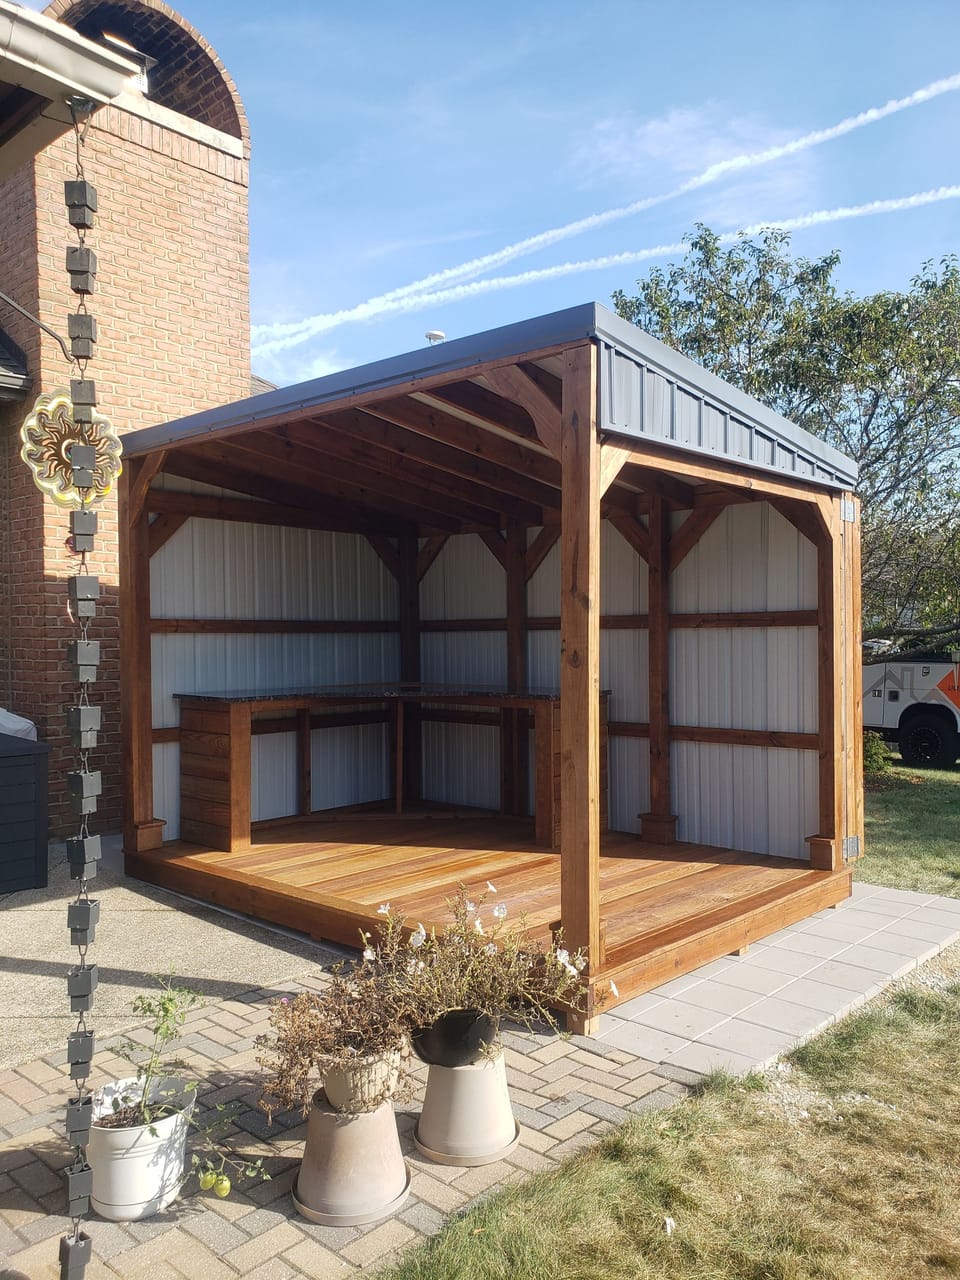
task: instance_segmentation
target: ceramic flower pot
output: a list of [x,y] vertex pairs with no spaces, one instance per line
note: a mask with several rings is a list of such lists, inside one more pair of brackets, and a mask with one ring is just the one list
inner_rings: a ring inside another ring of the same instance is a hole
[[455,1009],[443,1014],[432,1023],[415,1031],[412,1036],[413,1049],[425,1063],[451,1068],[479,1063],[487,1056],[486,1048],[496,1043],[499,1027],[497,1019],[471,1009]]
[[331,1107],[337,1112],[355,1115],[370,1112],[392,1096],[396,1090],[400,1075],[402,1051],[399,1047],[384,1053],[354,1059],[348,1064],[328,1069],[324,1075],[324,1092]]
[[465,1166],[478,1166],[504,1159],[518,1144],[520,1131],[511,1108],[503,1054],[499,1053],[475,1063],[452,1067],[434,1064],[430,1066],[422,1110],[414,1135],[415,1144],[420,1152],[438,1163]]
[[309,1221],[332,1226],[350,1226],[375,1221],[391,1214],[403,1204],[410,1191],[410,1173],[403,1159],[393,1106],[386,1100],[374,1110],[352,1114],[335,1111],[327,1101],[323,1090],[315,1095],[308,1120],[303,1159],[292,1194],[294,1208]]
[[112,1221],[130,1221],[147,1217],[164,1209],[175,1199],[184,1180],[184,1154],[190,1119],[196,1099],[196,1091],[185,1080],[169,1079],[157,1083],[150,1092],[150,1100],[166,1114],[157,1115],[150,1124],[127,1127],[105,1127],[99,1122],[114,1113],[114,1101],[139,1094],[139,1087],[135,1077],[107,1084],[95,1093],[87,1153],[93,1176],[91,1207],[102,1217]]

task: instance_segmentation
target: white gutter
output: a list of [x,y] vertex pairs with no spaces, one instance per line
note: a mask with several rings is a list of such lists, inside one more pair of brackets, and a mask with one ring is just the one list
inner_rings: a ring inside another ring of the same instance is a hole
[[0,0],[0,84],[21,87],[43,100],[36,115],[24,123],[23,129],[0,143],[0,178],[28,159],[69,128],[72,123],[66,99],[75,96],[89,99],[101,106],[117,97],[139,70],[136,64],[80,35],[69,26],[7,0]]

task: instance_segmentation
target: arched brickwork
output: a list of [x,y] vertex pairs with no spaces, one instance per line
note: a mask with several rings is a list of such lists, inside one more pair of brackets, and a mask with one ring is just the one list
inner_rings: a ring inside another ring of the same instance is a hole
[[149,100],[243,141],[246,150],[249,144],[248,122],[236,86],[214,50],[188,22],[161,0],[54,0],[45,11],[46,15],[64,23],[90,39],[98,41],[104,32],[121,37],[138,50],[158,61],[150,74]]

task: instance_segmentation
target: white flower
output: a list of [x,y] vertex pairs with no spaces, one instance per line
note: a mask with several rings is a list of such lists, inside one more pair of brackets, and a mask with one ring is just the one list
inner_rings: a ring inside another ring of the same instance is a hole
[[556,958],[559,964],[564,965],[569,964],[569,953],[567,949],[559,948],[556,953]]
[[619,991],[615,982],[611,980],[610,983],[610,990],[614,997],[619,998]]
[[664,1222],[665,1231],[668,1237],[672,1235],[676,1225],[672,1217],[665,1217]]
[[508,915],[508,909],[505,903],[500,903],[493,907],[493,915],[497,920],[502,920]]
[[465,910],[468,914],[473,914],[476,910],[476,906],[474,902],[467,899],[464,904]]
[[374,950],[370,948],[365,948],[362,954],[364,960],[369,961],[375,960],[376,954]]
[[568,963],[563,966],[565,970],[570,976],[574,977],[578,977],[578,971],[573,964]]
[[474,918],[474,926],[476,930],[480,934],[484,934],[483,924],[478,916]]
[[582,972],[586,966],[586,960],[584,956],[581,955],[576,957],[573,962],[578,972]]
[[406,968],[408,973],[421,972],[425,967],[424,962],[416,960],[412,957],[408,960]]
[[493,884],[488,880],[486,884],[487,891],[492,894],[496,895],[497,891]]
[[497,951],[496,943],[490,942],[483,949],[485,954],[490,955],[495,955]]
[[425,928],[422,922],[418,922],[418,929],[412,933],[408,941],[408,945],[413,949],[417,949],[425,943],[427,935]]
[[390,912],[390,903],[384,903],[379,905],[377,909],[377,913],[383,915],[388,915]]

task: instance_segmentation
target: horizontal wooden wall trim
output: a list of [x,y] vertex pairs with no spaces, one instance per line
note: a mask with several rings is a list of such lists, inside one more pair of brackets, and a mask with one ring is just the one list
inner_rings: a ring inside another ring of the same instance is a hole
[[[729,745],[751,747],[767,747],[800,750],[819,750],[818,735],[814,733],[720,728],[716,727],[670,725],[669,730],[669,740],[722,745]],[[607,726],[610,736],[642,738],[649,738],[649,724],[644,722],[610,721]]]
[[399,632],[399,622],[395,620],[327,620],[151,618],[150,629],[153,634],[359,634]]
[[[671,629],[724,629],[790,627],[815,627],[819,624],[816,610],[798,610],[732,613],[672,613],[668,619]],[[420,628],[424,633],[447,632],[476,632],[506,630],[506,620],[501,618],[474,618],[470,619],[434,619],[421,621]],[[648,614],[631,615],[605,615],[601,617],[601,628],[609,630],[642,630],[648,627]],[[560,616],[530,616],[525,623],[527,630],[560,630]]]

